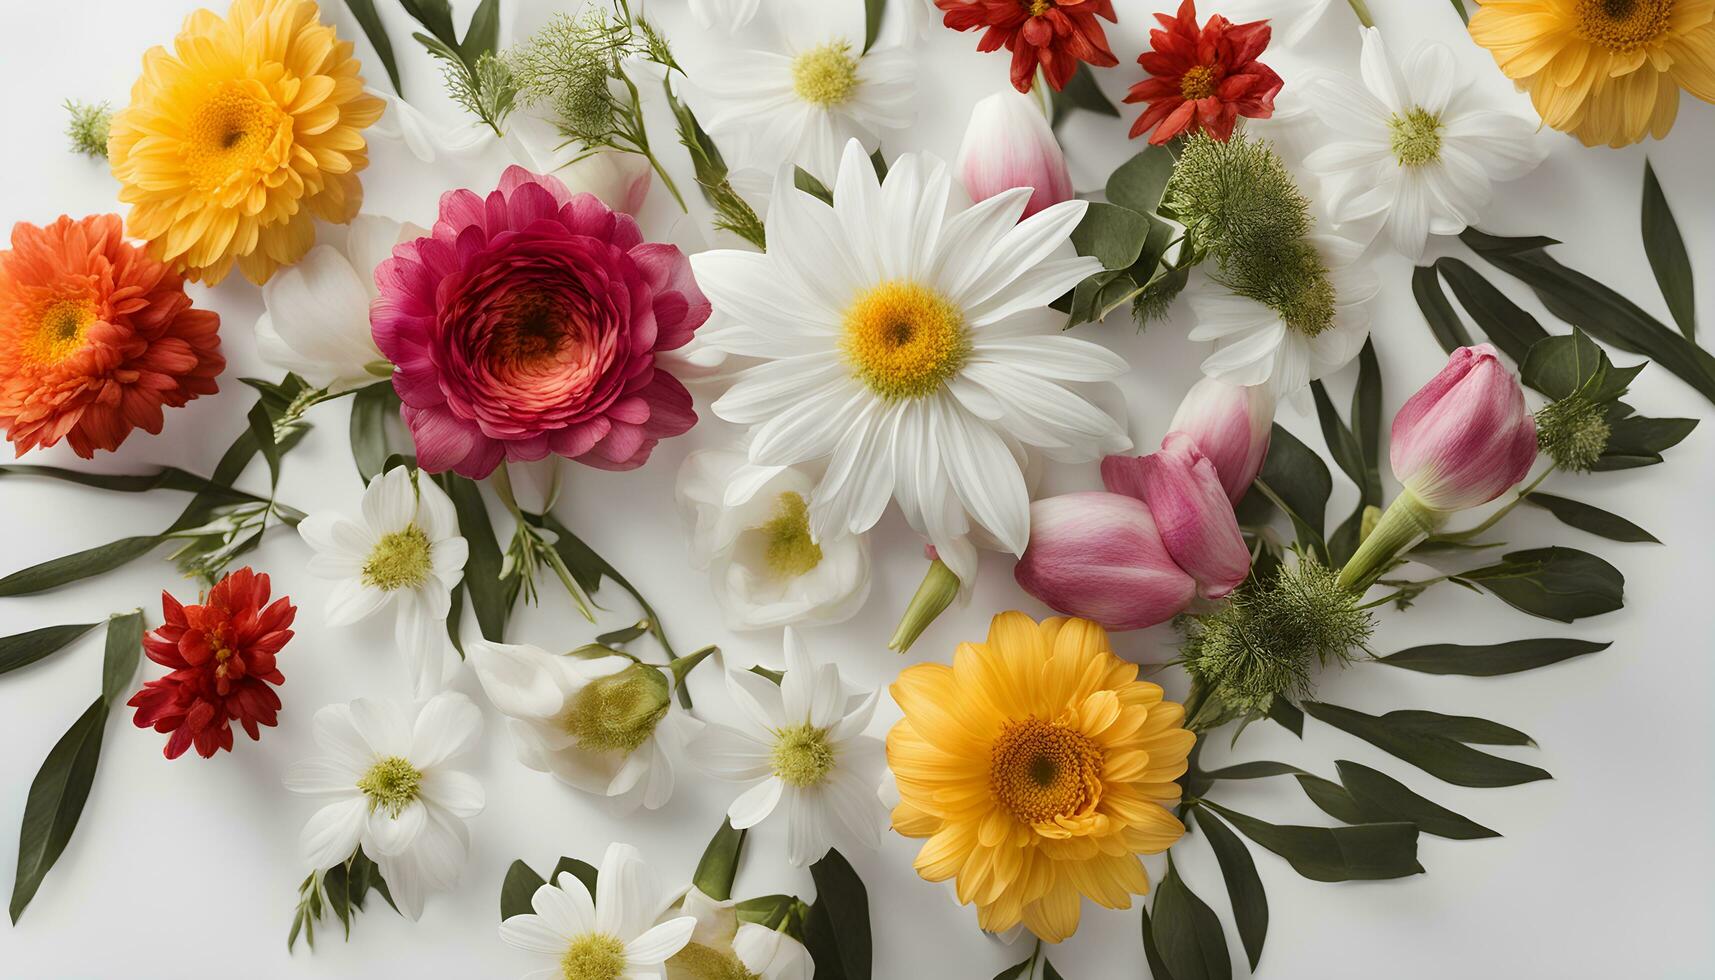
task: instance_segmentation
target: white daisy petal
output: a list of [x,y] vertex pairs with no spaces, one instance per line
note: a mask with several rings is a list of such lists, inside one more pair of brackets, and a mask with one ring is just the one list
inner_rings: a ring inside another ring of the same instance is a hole
[[680,916],[655,925],[625,944],[625,954],[629,965],[652,966],[663,963],[681,950],[690,942],[698,920],[690,916]]
[[758,824],[769,816],[780,802],[785,785],[779,777],[770,777],[743,793],[732,803],[727,812],[728,817],[735,829],[747,829]]

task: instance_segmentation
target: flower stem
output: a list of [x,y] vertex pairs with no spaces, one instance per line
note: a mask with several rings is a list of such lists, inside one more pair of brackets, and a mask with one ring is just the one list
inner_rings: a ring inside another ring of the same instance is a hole
[[1497,510],[1481,523],[1470,529],[1438,536],[1443,539],[1453,541],[1465,541],[1475,537],[1490,529],[1508,514],[1545,480],[1557,468],[1557,464],[1552,463],[1546,469],[1510,501]]
[[1337,582],[1340,587],[1361,594],[1389,567],[1395,558],[1433,533],[1445,515],[1426,507],[1407,490],[1391,503],[1375,528],[1341,570]]
[[1364,0],[1348,0],[1349,3],[1361,25],[1366,28],[1373,28],[1375,24]]

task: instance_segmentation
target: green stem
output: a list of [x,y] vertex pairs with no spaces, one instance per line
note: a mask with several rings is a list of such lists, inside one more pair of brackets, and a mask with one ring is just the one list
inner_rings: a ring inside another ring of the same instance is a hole
[[921,634],[956,598],[961,586],[960,579],[937,557],[931,563],[922,581],[904,613],[888,646],[899,653],[904,654]]
[[1361,25],[1366,28],[1373,28],[1375,24],[1364,0],[1349,0],[1349,3]]
[[1375,528],[1341,570],[1337,582],[1338,586],[1361,595],[1390,566],[1394,559],[1433,533],[1446,515],[1425,506],[1407,490],[1391,503]]
[[1492,528],[1533,491],[1552,473],[1556,470],[1558,464],[1552,463],[1547,468],[1509,502],[1497,510],[1481,523],[1470,529],[1438,536],[1443,539],[1453,541],[1465,541],[1473,538]]
[[1470,21],[1470,17],[1462,0],[1451,0],[1454,8],[1460,17],[1463,23],[1468,26]]

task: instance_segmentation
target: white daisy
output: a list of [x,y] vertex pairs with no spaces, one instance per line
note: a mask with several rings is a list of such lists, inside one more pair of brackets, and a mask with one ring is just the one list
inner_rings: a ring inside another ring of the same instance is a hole
[[780,684],[749,670],[727,670],[727,689],[749,722],[744,729],[712,724],[689,748],[692,761],[718,778],[754,784],[733,802],[726,814],[736,830],[754,827],[783,806],[786,813],[789,860],[798,867],[815,862],[840,840],[875,848],[888,812],[878,796],[885,761],[882,741],[863,734],[874,713],[878,693],[848,693],[834,664],[818,664],[810,658],[795,630],[788,626],[784,635],[786,670]]
[[593,897],[586,886],[570,872],[560,872],[555,883],[541,885],[530,899],[534,913],[515,915],[502,921],[499,935],[508,945],[540,955],[550,964],[526,975],[526,980],[646,980],[661,977],[661,965],[688,943],[698,920],[686,914],[659,920],[671,901],[634,846],[614,842],[607,847],[597,878],[597,894]]
[[716,901],[693,886],[670,914],[692,915],[697,922],[689,943],[665,964],[665,980],[726,980],[731,977],[752,980],[813,980],[814,964],[806,946],[785,933],[754,922],[739,922],[734,900]]
[[470,846],[466,821],[484,808],[484,790],[473,776],[452,767],[451,761],[475,747],[482,729],[481,711],[464,695],[447,691],[415,706],[363,699],[324,707],[314,716],[314,737],[327,756],[303,760],[287,767],[284,785],[294,793],[331,799],[305,824],[299,846],[309,868],[322,871],[348,859],[359,846],[378,866],[399,911],[414,920],[420,916],[427,892],[451,890],[457,883]]
[[876,47],[864,53],[863,3],[784,3],[771,8],[779,40],[770,50],[723,51],[693,76],[706,98],[698,113],[711,135],[731,150],[734,169],[757,168],[771,174],[783,164],[795,164],[825,182],[831,182],[846,140],[857,139],[873,152],[885,131],[907,128],[914,118],[913,60],[909,51],[897,46]]
[[1492,182],[1518,179],[1533,170],[1542,159],[1533,123],[1509,113],[1482,108],[1446,46],[1435,42],[1420,45],[1401,71],[1389,57],[1379,30],[1364,29],[1360,81],[1339,73],[1318,72],[1305,81],[1306,101],[1337,138],[1306,156],[1305,167],[1323,178],[1330,216],[1342,233],[1353,233],[1367,243],[1384,227],[1395,250],[1415,260],[1421,256],[1430,235],[1456,235],[1477,219],[1492,198]]
[[299,533],[315,552],[307,566],[312,574],[338,582],[327,602],[326,623],[335,626],[351,625],[392,604],[395,615],[395,642],[410,669],[417,697],[431,694],[442,687],[449,665],[456,666],[446,626],[453,588],[460,582],[468,553],[451,500],[434,481],[399,466],[373,478],[362,496],[360,519],[354,521],[335,511],[317,511],[300,522]]
[[1072,255],[1068,239],[1088,207],[1084,201],[1063,201],[1019,222],[1031,189],[1014,189],[961,209],[948,209],[955,192],[945,164],[929,156],[902,155],[881,184],[860,144],[848,142],[829,206],[780,175],[767,223],[768,252],[707,251],[692,256],[693,270],[712,304],[739,324],[721,337],[728,352],[764,361],[735,374],[735,384],[712,405],[717,416],[753,427],[749,458],[758,465],[790,465],[831,458],[810,500],[811,533],[817,541],[870,529],[895,498],[909,521],[948,559],[967,553],[972,560],[952,569],[965,581],[974,573],[974,550],[957,545],[976,522],[1012,554],[1021,554],[1028,538],[1029,502],[1021,461],[1030,446],[1061,462],[1081,462],[1130,448],[1120,425],[1067,385],[1112,379],[1127,371],[1126,361],[1101,346],[1066,336],[1048,304],[1101,267],[1096,259]]
[[507,717],[519,760],[531,769],[550,773],[574,788],[613,799],[618,809],[659,808],[669,800],[674,787],[674,762],[702,729],[702,723],[690,717],[672,697],[664,671],[617,655],[586,658],[571,654],[555,656],[535,646],[503,644],[477,640],[465,645],[471,664],[489,699]]
[[816,483],[797,468],[752,466],[742,448],[693,452],[681,466],[677,486],[678,501],[692,525],[690,549],[693,566],[710,569],[712,587],[731,630],[763,629],[801,622],[836,623],[851,618],[868,598],[870,579],[868,544],[863,535],[841,534],[816,541],[809,536],[808,501]]

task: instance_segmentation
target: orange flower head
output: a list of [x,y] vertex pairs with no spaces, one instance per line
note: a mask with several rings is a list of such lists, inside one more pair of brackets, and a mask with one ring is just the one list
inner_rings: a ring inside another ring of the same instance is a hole
[[1164,699],[1160,686],[1137,680],[1138,666],[1114,656],[1102,627],[1082,619],[1049,619],[1039,624],[1017,611],[995,616],[986,643],[959,645],[952,665],[922,664],[905,669],[890,690],[905,716],[889,733],[886,752],[902,798],[893,813],[893,829],[908,837],[927,838],[914,867],[928,881],[955,879],[958,901],[976,904],[981,928],[1000,933],[1021,923],[1045,941],[1058,943],[1076,931],[1084,896],[1108,908],[1129,908],[1132,895],[1146,893],[1150,883],[1138,855],[1164,852],[1185,830],[1166,807],[1178,800],[1194,735],[1183,728],[1184,708]]
[[10,250],[0,251],[0,424],[20,455],[37,446],[51,446],[64,437],[79,456],[90,458],[96,449],[115,450],[134,427],[158,434],[163,424],[162,407],[176,407],[217,390],[215,379],[226,364],[219,351],[218,314],[191,307],[181,276],[124,239],[121,218],[112,214],[73,219],[64,215],[46,229],[21,222],[13,227]]

